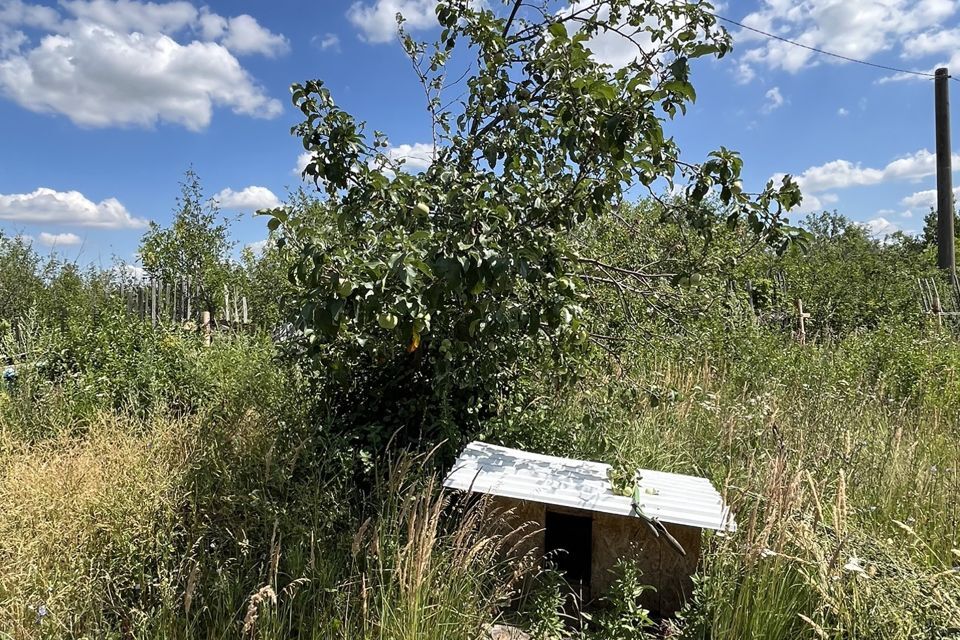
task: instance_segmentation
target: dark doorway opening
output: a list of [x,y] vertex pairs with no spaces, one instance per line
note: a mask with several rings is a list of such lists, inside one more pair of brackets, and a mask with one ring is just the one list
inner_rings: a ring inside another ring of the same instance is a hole
[[547,511],[545,519],[545,551],[548,557],[564,575],[569,584],[583,595],[589,594],[592,559],[592,517],[579,516]]

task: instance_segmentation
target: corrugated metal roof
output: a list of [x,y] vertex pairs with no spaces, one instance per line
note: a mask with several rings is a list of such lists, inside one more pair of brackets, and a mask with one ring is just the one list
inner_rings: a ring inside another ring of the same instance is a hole
[[[634,515],[631,498],[614,494],[608,476],[609,464],[549,456],[474,441],[465,448],[444,482],[444,487],[573,508],[625,516]],[[664,522],[715,530],[735,531],[736,526],[727,506],[708,479],[691,476],[641,469],[639,473],[643,512]]]

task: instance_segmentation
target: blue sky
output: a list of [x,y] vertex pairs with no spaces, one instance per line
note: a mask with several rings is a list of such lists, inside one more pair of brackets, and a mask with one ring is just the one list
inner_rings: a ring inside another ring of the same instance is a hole
[[[276,204],[301,183],[296,171],[301,146],[288,130],[298,119],[288,100],[290,83],[316,78],[326,81],[340,105],[389,135],[396,155],[416,154],[430,134],[420,89],[393,32],[393,14],[403,12],[414,35],[431,35],[435,0],[325,0],[318,2],[235,0],[208,3],[119,0],[67,0],[46,3],[0,0],[0,231],[30,236],[41,251],[57,251],[74,260],[109,265],[114,256],[133,263],[145,220],[169,221],[182,174],[192,165],[224,211],[240,216],[234,232],[241,246],[265,238],[265,223],[249,215],[253,209]],[[806,195],[805,210],[836,209],[880,233],[900,229],[917,232],[933,198],[933,81],[837,61],[733,27],[736,47],[732,56],[696,65],[694,79],[700,98],[686,117],[668,125],[690,162],[723,144],[744,154],[746,187],[757,188],[773,175],[786,172],[799,176]],[[960,53],[950,60],[960,33],[960,0],[729,0],[717,12],[751,26],[820,48],[886,65],[928,71],[947,63],[960,70]],[[615,64],[629,52],[614,41],[595,42],[597,55]]]

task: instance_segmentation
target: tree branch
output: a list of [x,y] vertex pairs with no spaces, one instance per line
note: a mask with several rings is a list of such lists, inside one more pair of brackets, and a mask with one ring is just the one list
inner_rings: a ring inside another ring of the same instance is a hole
[[513,22],[522,3],[522,0],[516,0],[505,26],[503,31],[503,35],[505,38],[508,34]]
[[584,258],[580,257],[577,261],[584,264],[589,264],[616,272],[622,274],[631,276],[643,280],[658,278],[671,278],[675,276],[675,273],[647,273],[615,266],[590,258]]

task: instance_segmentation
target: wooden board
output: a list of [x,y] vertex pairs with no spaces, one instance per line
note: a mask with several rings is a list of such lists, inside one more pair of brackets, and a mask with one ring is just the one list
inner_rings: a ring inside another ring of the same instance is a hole
[[[593,539],[591,581],[588,600],[596,600],[608,592],[618,577],[617,566],[620,559],[631,559],[637,563],[643,574],[643,581],[656,589],[646,593],[642,603],[648,610],[667,616],[676,613],[690,596],[693,588],[692,577],[698,567],[701,545],[702,529],[678,525],[666,525],[669,532],[679,542],[686,552],[686,556],[681,556],[661,537],[655,537],[644,521],[634,516],[623,516],[550,506],[550,511],[591,516],[593,520]],[[529,568],[532,576],[543,560],[545,515],[548,507],[540,503],[494,496],[490,502],[491,531],[501,535],[513,535],[519,543],[516,548],[517,555],[528,555],[539,561]]]

